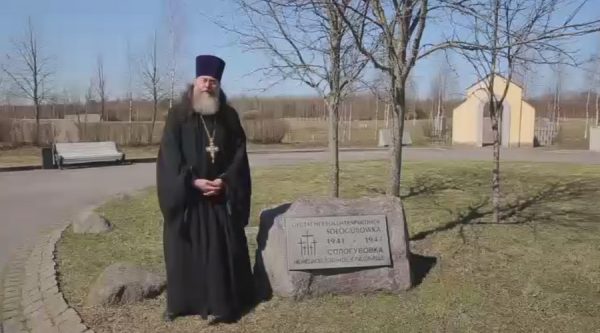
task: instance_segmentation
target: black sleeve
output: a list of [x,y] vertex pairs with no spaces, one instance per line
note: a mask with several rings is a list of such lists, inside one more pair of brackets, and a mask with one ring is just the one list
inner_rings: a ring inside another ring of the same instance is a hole
[[232,134],[231,136],[232,140],[231,146],[234,151],[231,163],[227,166],[226,171],[220,176],[226,184],[227,195],[232,213],[240,222],[244,227],[248,224],[250,215],[251,193],[251,177],[246,147],[246,136],[237,113],[234,109],[229,108],[227,117],[228,127]]
[[157,175],[157,193],[160,208],[167,222],[175,220],[182,214],[186,206],[186,200],[188,192],[192,187],[191,168],[187,165],[181,150],[181,139],[180,122],[177,118],[176,111],[172,110],[168,114],[163,133],[157,159],[156,171]]

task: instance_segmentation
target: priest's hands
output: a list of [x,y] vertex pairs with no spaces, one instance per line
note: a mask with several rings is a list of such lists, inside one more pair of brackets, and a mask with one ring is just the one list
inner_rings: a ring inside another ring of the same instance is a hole
[[205,179],[198,179],[194,180],[194,186],[202,192],[204,196],[215,196],[221,193],[225,185],[222,179],[218,178],[212,181]]

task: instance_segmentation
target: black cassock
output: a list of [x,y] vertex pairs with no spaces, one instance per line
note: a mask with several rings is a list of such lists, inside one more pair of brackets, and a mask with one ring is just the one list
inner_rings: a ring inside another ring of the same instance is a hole
[[[254,287],[244,227],[248,224],[250,206],[251,184],[249,165],[246,150],[246,138],[236,111],[225,103],[215,115],[203,117],[211,137],[214,129],[215,145],[219,148],[213,163],[206,149],[210,142],[199,114],[192,111],[189,100],[184,99],[180,104],[170,111],[166,122],[157,162],[157,188],[159,204],[164,217],[164,253],[167,276],[167,311],[174,315],[212,315],[226,317],[236,317],[254,303]],[[204,196],[192,184],[195,178],[215,179],[222,178],[226,184],[226,189],[222,195],[210,198]]]

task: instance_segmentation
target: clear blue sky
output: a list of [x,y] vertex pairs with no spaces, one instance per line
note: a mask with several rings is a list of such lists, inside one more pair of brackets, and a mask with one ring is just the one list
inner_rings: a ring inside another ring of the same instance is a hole
[[[3,0],[2,9],[0,13],[0,55],[4,61],[5,54],[13,50],[11,40],[23,37],[28,15],[32,18],[45,54],[52,57],[55,71],[54,86],[67,88],[83,96],[85,89],[94,73],[98,55],[103,54],[108,88],[111,97],[123,97],[127,79],[127,41],[129,41],[132,53],[137,56],[148,50],[153,32],[157,30],[164,34],[166,27],[167,7],[164,0],[110,0],[96,1],[74,0]],[[223,80],[224,88],[229,95],[255,95],[259,76],[250,74],[257,68],[265,65],[269,62],[263,55],[245,52],[236,44],[233,36],[227,33],[205,18],[223,16],[225,21],[235,18],[234,7],[229,1],[218,0],[208,1],[178,0],[181,4],[181,21],[185,25],[179,63],[182,81],[192,80],[194,73],[194,55],[202,53],[217,54],[226,60],[227,65]],[[436,69],[435,58],[422,63],[416,68],[415,77],[420,95],[426,95],[430,85],[430,77]],[[302,95],[313,94],[311,89],[293,82],[285,82],[270,89],[260,95]],[[600,35],[583,38],[576,44],[584,56],[598,49]],[[465,73],[459,76],[455,89],[459,91],[471,84],[475,77],[470,69],[457,60],[459,69],[465,69]],[[583,73],[576,69],[567,69],[567,86],[573,90],[582,86]],[[600,15],[600,0],[591,0],[584,13],[589,18]],[[552,78],[546,69],[538,70],[534,81],[540,83],[539,91]],[[431,25],[430,34],[437,34],[436,28]],[[161,48],[166,52],[166,45]]]

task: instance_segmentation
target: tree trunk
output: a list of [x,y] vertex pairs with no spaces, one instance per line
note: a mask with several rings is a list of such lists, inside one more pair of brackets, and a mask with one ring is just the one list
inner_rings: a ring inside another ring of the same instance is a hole
[[35,104],[35,117],[36,121],[35,132],[35,143],[38,147],[39,146],[41,142],[40,123],[40,105],[38,101],[36,99]]
[[353,106],[352,101],[349,105],[349,112],[348,131],[348,144],[351,145],[352,135],[352,114]]
[[[78,129],[81,130],[81,122],[80,113],[81,113],[79,108],[78,106],[80,105],[76,105],[75,111],[77,116],[77,119]],[[78,139],[81,141],[81,138]]]
[[598,124],[598,117],[600,114],[600,93],[596,92],[596,126],[599,126],[600,124],[599,122]]
[[390,105],[388,104],[386,104],[385,109],[385,128],[388,129],[389,129],[389,123]]
[[500,148],[501,138],[499,128],[499,120],[498,113],[500,108],[492,98],[490,105],[491,109],[490,114],[494,139],[493,152],[494,163],[492,175],[492,195],[493,217],[493,223],[500,223]]
[[402,82],[402,86],[393,89],[393,99],[394,103],[393,108],[394,112],[393,119],[393,129],[392,131],[393,143],[392,162],[390,172],[390,179],[388,191],[388,195],[398,197],[400,197],[401,169],[402,167],[402,151],[404,124],[404,111],[406,108],[404,85]]
[[153,103],[153,114],[151,128],[148,139],[148,144],[152,144],[153,134],[156,120],[157,112],[157,100],[155,96]]
[[339,124],[338,120],[339,104],[339,98],[335,97],[326,102],[329,115],[329,129],[328,134],[329,138],[328,142],[330,158],[329,181],[330,191],[330,195],[335,198],[339,197],[339,146],[338,133]]
[[376,103],[375,110],[376,108],[375,122],[375,139],[378,140],[379,134],[378,113],[379,115],[379,100],[376,96],[375,103]]
[[[86,104],[84,108],[84,116],[83,135],[83,140],[86,141],[88,140],[87,135],[87,128],[88,116],[87,118],[88,112],[89,102],[86,102]],[[81,141],[81,138],[80,139]]]
[[175,78],[176,66],[177,64],[175,59],[175,55],[173,55],[173,63],[170,72],[170,81],[169,102],[169,113],[173,107],[173,103],[175,95]]
[[584,133],[584,139],[587,139],[588,135],[589,125],[589,107],[591,94],[591,90],[588,90],[586,104],[586,119]]
[[129,140],[128,140],[130,145],[132,144],[133,134],[133,125],[132,121],[133,119],[133,102],[131,94],[130,93],[129,100],[129,123],[130,127],[129,132]]

